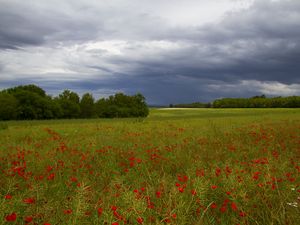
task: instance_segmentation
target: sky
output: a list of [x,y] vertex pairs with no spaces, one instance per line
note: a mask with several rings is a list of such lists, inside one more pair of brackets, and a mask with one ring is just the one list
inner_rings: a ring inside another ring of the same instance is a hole
[[67,88],[81,94],[89,92],[97,99],[121,92],[131,95],[139,92],[145,96],[148,103],[157,105],[196,102],[209,102],[217,98],[230,97],[250,97],[255,95],[280,96],[300,95],[300,0],[51,0],[0,0],[0,90],[19,85],[36,84],[54,97]]

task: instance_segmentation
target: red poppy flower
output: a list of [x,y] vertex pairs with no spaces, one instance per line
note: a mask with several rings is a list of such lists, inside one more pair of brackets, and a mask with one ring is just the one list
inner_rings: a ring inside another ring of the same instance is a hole
[[143,224],[143,220],[144,222],[143,218],[139,217],[138,216],[137,221],[139,224]]
[[12,195],[8,194],[9,195],[5,195],[5,199],[9,199],[7,200],[12,199]]
[[72,209],[66,209],[65,211],[64,209],[64,214],[72,214]]
[[70,180],[72,182],[77,182],[79,180],[75,177],[71,177]]
[[26,216],[28,217],[24,217],[26,218],[24,219],[26,223],[29,223],[33,221],[33,217],[31,216]]
[[98,208],[97,210],[98,216],[101,216],[103,212],[103,209],[102,208]]
[[159,191],[156,192],[156,197],[159,198],[161,197],[161,192]]
[[53,180],[55,176],[55,175],[56,174],[52,173],[46,178],[49,180]]
[[165,223],[170,223],[172,221],[168,218],[167,218],[165,219],[164,220]]
[[231,206],[232,210],[235,211],[237,210],[237,207],[235,203],[233,202],[232,201]]
[[139,189],[143,192],[147,189],[144,187],[142,187]]
[[183,193],[184,192],[184,188],[182,187],[178,187],[179,192]]
[[114,216],[119,220],[123,220],[123,218],[117,211],[113,211]]
[[221,169],[220,168],[216,168],[215,173],[217,177],[221,174]]
[[27,199],[23,199],[23,202],[27,204],[34,204],[35,203],[35,199],[33,198],[25,198]]
[[240,211],[239,216],[241,217],[245,217],[246,215],[246,213],[242,211]]
[[227,209],[226,206],[222,206],[220,209],[221,213],[225,213]]
[[216,189],[218,187],[216,185],[212,185],[211,187],[212,189]]
[[8,215],[5,217],[6,221],[11,222],[15,221],[17,217],[17,215],[14,211],[12,214]]
[[216,203],[212,203],[211,206],[211,208],[215,209],[216,207],[217,209],[217,204]]

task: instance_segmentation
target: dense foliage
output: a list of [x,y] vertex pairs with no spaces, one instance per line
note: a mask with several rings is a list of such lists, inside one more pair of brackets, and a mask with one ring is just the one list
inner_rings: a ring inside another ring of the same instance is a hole
[[84,94],[81,99],[78,94],[69,90],[65,90],[58,96],[54,98],[46,94],[44,90],[35,85],[27,85],[23,86],[19,86],[7,89],[0,92],[0,120],[16,120],[14,119],[23,120],[41,119],[78,118],[95,118],[99,117],[103,118],[126,117],[146,117],[149,112],[144,96],[140,94],[130,96],[120,93],[115,94],[115,96],[111,96],[107,99],[103,98],[95,102],[93,96],[89,93]]
[[215,100],[212,104],[210,103],[205,103],[197,102],[193,103],[175,104],[170,104],[169,107],[172,108],[228,108],[300,108],[300,96],[278,97],[268,98],[264,95],[260,95],[262,96],[254,96],[250,98],[224,98]]
[[300,96],[278,97],[271,98],[267,98],[263,95],[261,96],[255,96],[251,98],[226,98],[215,100],[213,103],[213,107],[216,108],[299,108],[300,106]]

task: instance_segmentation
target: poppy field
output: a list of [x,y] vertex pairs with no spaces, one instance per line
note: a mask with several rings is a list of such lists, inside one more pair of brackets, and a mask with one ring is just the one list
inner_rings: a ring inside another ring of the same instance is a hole
[[234,225],[241,224],[300,224],[300,109],[183,109],[174,110],[152,109],[147,119],[105,119],[4,122],[0,131],[0,224],[56,225],[61,224],[104,224],[108,225],[135,224],[161,224],[184,225],[223,224]]

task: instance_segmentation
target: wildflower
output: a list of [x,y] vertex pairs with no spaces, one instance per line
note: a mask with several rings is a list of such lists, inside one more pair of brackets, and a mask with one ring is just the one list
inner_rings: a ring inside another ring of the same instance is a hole
[[143,192],[147,189],[144,187],[142,187],[139,189]]
[[11,214],[6,216],[5,219],[7,222],[12,222],[16,220],[17,216],[18,215],[14,212]]
[[292,203],[287,203],[287,205],[294,207],[298,208],[296,207],[298,207],[298,203],[296,202],[290,202]]
[[113,211],[114,216],[118,219],[121,220],[123,220],[123,218],[117,211]]
[[217,209],[217,204],[216,203],[212,203],[211,206],[211,208],[215,209],[216,207]]
[[156,192],[156,197],[159,198],[161,197],[161,192],[159,191]]
[[215,174],[217,177],[220,176],[221,173],[221,169],[220,168],[216,168],[215,173]]
[[262,183],[257,184],[258,187],[263,187],[265,185]]
[[49,172],[53,170],[53,167],[48,165],[47,168],[48,173]]
[[197,193],[195,189],[192,189],[191,192],[192,195],[196,195]]
[[34,204],[35,203],[35,199],[33,198],[25,198],[27,199],[23,199],[23,202],[27,204]]
[[184,175],[185,176],[177,175],[177,177],[178,181],[183,182],[184,182],[184,183],[188,181],[188,176]]
[[5,194],[5,199],[10,200],[8,199],[12,199],[12,195],[8,194],[6,196]]
[[229,199],[225,199],[223,203],[224,206],[225,204],[225,206],[231,201]]
[[245,217],[246,215],[246,213],[242,211],[240,211],[239,216],[241,217]]
[[227,209],[226,206],[222,206],[220,209],[221,213],[225,213]]
[[77,182],[79,180],[75,177],[72,177],[70,178],[71,182]]
[[154,207],[154,203],[150,202],[151,203],[147,205],[148,208],[153,209],[154,209],[155,205]]
[[168,218],[167,218],[165,219],[164,220],[165,223],[170,223],[172,221]]
[[142,224],[144,220],[143,219],[142,217],[138,217],[137,220],[138,223],[141,224]]
[[175,212],[173,215],[172,213],[172,218],[176,219],[177,218],[177,214]]
[[64,214],[72,214],[72,209],[66,209],[65,211],[64,209]]
[[111,209],[112,211],[116,211],[117,210],[117,206],[111,206]]
[[216,189],[218,187],[216,185],[212,185],[211,187],[212,189]]
[[119,223],[117,222],[113,222],[112,225],[119,225]]
[[258,179],[260,174],[262,173],[260,172],[255,172],[252,178],[255,180],[257,180]]
[[201,177],[205,176],[205,172],[204,169],[197,169],[196,171],[196,175],[197,177]]
[[44,225],[52,225],[49,223],[44,223]]
[[231,204],[231,209],[234,211],[238,210],[237,209],[237,207],[235,203],[233,201]]
[[97,211],[99,217],[102,215],[103,211],[103,209],[102,208],[98,208]]
[[178,187],[179,192],[183,193],[184,192],[184,188],[182,187]]
[[55,175],[56,174],[52,173],[46,178],[49,180],[53,180],[55,176]]
[[226,166],[226,176],[227,176],[232,173],[232,169],[230,167]]
[[28,217],[24,217],[26,218],[24,219],[26,223],[29,223],[33,221],[33,217],[31,216],[26,216]]

